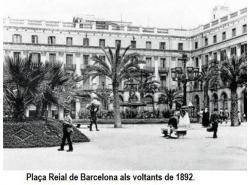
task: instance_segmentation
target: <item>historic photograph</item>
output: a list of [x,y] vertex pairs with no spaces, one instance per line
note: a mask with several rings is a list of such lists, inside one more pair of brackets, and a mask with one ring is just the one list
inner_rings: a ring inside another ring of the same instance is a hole
[[182,0],[169,1],[163,0],[35,0],[9,0],[4,2],[3,37],[3,150],[3,170],[243,170],[247,170],[247,0],[211,0],[204,1],[192,0],[188,1]]

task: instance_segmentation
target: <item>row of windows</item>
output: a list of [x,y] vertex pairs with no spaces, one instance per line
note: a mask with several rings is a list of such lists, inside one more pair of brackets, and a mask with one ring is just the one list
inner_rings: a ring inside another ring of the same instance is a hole
[[[40,53],[32,53],[30,54],[32,61],[36,62],[40,62],[41,60]],[[72,65],[73,63],[73,54],[66,54],[66,65]],[[57,61],[56,58],[56,53],[49,53],[49,62],[55,63]],[[146,57],[146,67],[154,67],[152,60],[152,57]],[[86,66],[89,64],[89,55],[83,55],[83,65]],[[160,68],[166,68],[166,58],[160,58]],[[14,60],[16,60],[20,58],[20,52],[14,52],[13,54]],[[101,56],[99,57],[103,57],[102,60],[105,60],[105,56]]]
[[[31,53],[30,56],[32,61],[37,62],[41,62],[41,57],[40,53]],[[69,65],[73,65],[73,54],[66,54],[66,65],[71,66]],[[57,61],[56,58],[56,54],[54,53],[49,53],[49,62],[54,63]],[[83,65],[86,66],[89,64],[89,55],[83,55]],[[14,60],[19,60],[20,58],[21,53],[19,52],[13,52],[13,56]]]
[[[69,65],[73,65],[73,54],[66,54],[66,65],[71,66]],[[39,62],[40,60],[40,53],[32,53],[30,55],[33,61]],[[220,52],[220,61],[225,61],[227,56],[226,50],[225,49],[218,52]],[[153,60],[152,62],[152,57],[146,57],[146,67],[154,67]],[[240,54],[247,54],[247,44],[242,44],[240,50]],[[160,68],[165,68],[167,67],[166,62],[166,58],[160,58]],[[54,53],[49,53],[49,62],[56,62],[56,54]],[[89,64],[89,55],[83,55],[83,65],[86,66]],[[230,56],[235,56],[236,54],[236,47],[231,47],[230,52]],[[13,56],[15,60],[20,58],[20,52],[15,52],[14,51]],[[199,59],[197,56],[195,59],[195,67],[199,67]],[[215,53],[211,53],[213,59],[218,59],[217,52],[213,52]],[[209,60],[209,54],[205,55],[205,64],[208,64]],[[105,60],[105,56],[100,56],[104,58],[102,59]]]
[[[227,55],[225,48],[224,50],[221,50],[220,53],[220,59],[218,60],[222,61],[225,61],[227,57],[230,57],[228,56]],[[240,53],[241,55],[243,54],[247,55],[247,44],[242,44],[240,49]],[[232,47],[230,50],[230,56],[235,56],[237,55],[236,51],[236,47]],[[205,64],[208,64],[209,60],[209,55],[205,55]],[[213,55],[213,59],[218,59],[217,52],[215,52],[211,55]],[[198,58],[195,59],[198,60]]]
[[[243,24],[245,25],[242,25],[242,34],[248,33],[247,32],[247,24]],[[233,28],[231,31],[231,37],[235,37],[237,35],[236,28]],[[227,38],[227,34],[225,30],[223,33],[222,31],[222,41],[226,40]],[[207,46],[208,46],[209,42],[208,44],[208,39],[206,36],[204,39],[204,45]],[[214,35],[213,38],[213,44],[217,43],[217,35]],[[198,49],[198,42],[195,42],[195,49]]]
[[[13,37],[13,43],[22,43],[22,36],[19,34],[14,34]],[[48,44],[51,45],[55,45],[56,43],[56,37],[54,36],[49,36],[48,39]],[[72,46],[73,44],[73,38],[71,37],[66,37],[66,45],[68,46]],[[38,44],[38,36],[36,35],[32,35],[31,38],[31,43],[34,44]],[[160,42],[159,45],[159,49],[161,50],[165,50],[166,48],[166,42]],[[83,38],[83,46],[89,46],[89,38]],[[99,46],[101,47],[105,47],[105,39],[99,39]],[[150,41],[146,41],[146,49],[152,49],[152,42]],[[133,40],[131,42],[131,48],[136,48],[136,42],[137,41]],[[178,50],[183,50],[183,43],[178,43]],[[115,45],[116,47],[119,43],[121,46],[121,40],[115,40]]]
[[[152,57],[146,57],[146,62],[145,66],[148,67],[154,67],[153,60],[152,62]],[[166,58],[160,58],[160,68],[166,68]]]

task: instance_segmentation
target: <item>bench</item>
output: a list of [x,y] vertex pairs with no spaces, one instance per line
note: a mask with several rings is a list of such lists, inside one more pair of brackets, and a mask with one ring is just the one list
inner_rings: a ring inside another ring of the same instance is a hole
[[[179,138],[181,135],[183,137],[187,134],[187,130],[185,129],[178,129],[176,130],[175,130],[177,138]],[[161,129],[162,131],[162,135],[163,133],[165,137],[171,137],[168,132],[168,129],[163,128]]]

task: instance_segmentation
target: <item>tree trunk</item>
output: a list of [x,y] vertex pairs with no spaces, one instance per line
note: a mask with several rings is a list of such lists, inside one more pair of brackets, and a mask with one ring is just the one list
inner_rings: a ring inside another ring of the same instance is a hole
[[209,108],[209,101],[208,90],[208,86],[206,83],[204,86],[204,108]]
[[114,100],[113,104],[114,114],[114,123],[115,121],[114,126],[116,128],[121,128],[122,126],[121,121],[120,110],[119,95],[118,91],[119,85],[120,84],[113,84],[113,92]]
[[238,117],[238,101],[237,90],[237,86],[236,88],[232,88],[231,91],[231,114],[230,112],[231,120],[231,126],[237,126],[239,124]]
[[21,101],[23,100],[18,99],[15,103],[14,110],[13,114],[14,114],[13,116],[16,121],[25,121],[26,116],[25,115],[25,111],[26,109],[23,102]]

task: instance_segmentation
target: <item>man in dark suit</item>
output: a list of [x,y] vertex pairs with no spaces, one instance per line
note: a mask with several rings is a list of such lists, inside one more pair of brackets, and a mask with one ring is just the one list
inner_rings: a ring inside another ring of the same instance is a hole
[[209,127],[209,112],[207,106],[203,112],[202,119],[202,126],[205,127]]
[[220,120],[220,116],[218,112],[218,109],[215,108],[213,113],[210,118],[210,122],[212,125],[212,127],[208,129],[211,129],[207,131],[213,131],[213,138],[217,138],[218,125],[221,119]]
[[100,131],[99,130],[97,126],[97,113],[99,109],[99,106],[92,103],[88,108],[90,112],[90,131],[92,131],[92,125],[95,124],[96,130],[96,131]]
[[63,136],[61,146],[58,150],[59,151],[63,151],[64,149],[64,147],[66,140],[67,139],[69,147],[69,151],[68,149],[67,152],[72,152],[73,150],[72,142],[71,139],[71,135],[73,131],[72,118],[70,116],[70,112],[67,110],[65,113],[65,117],[63,121]]

